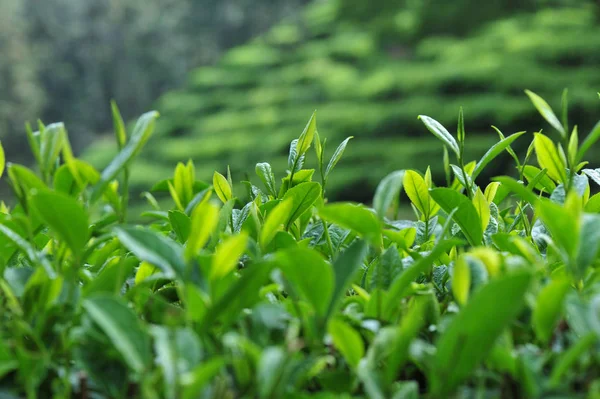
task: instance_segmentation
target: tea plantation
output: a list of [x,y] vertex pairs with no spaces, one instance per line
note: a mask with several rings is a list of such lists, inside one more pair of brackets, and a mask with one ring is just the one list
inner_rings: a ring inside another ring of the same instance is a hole
[[[430,116],[419,115],[419,131],[429,135],[432,148],[446,149],[447,157],[421,169],[391,168],[377,186],[371,207],[355,203],[327,201],[328,188],[354,163],[343,156],[354,146],[368,145],[368,138],[341,141],[318,133],[315,113],[289,146],[286,164],[276,167],[263,160],[245,172],[248,180],[237,189],[242,173],[214,173],[210,181],[197,180],[193,163],[178,163],[167,180],[156,182],[153,192],[169,195],[168,206],[160,206],[152,193],[146,192],[145,226],[127,223],[130,182],[136,162],[162,138],[150,136],[163,123],[156,111],[143,114],[132,129],[127,130],[116,106],[112,104],[117,155],[102,171],[73,156],[64,125],[56,123],[27,132],[36,168],[8,163],[0,150],[0,176],[9,182],[19,203],[9,209],[3,202],[0,211],[0,397],[6,398],[600,398],[600,194],[591,195],[600,183],[600,170],[585,161],[600,139],[600,122],[586,132],[569,123],[566,95],[561,112],[555,113],[537,93],[526,93],[551,130],[502,136],[481,156],[474,158],[465,151],[471,138],[459,109],[456,135]],[[498,176],[489,184],[481,177],[507,153],[519,177]],[[398,218],[400,192],[408,196],[415,216],[408,220]],[[432,169],[447,170],[448,184],[434,184]],[[513,149],[529,148],[521,158]]]
[[[581,128],[592,129],[599,107],[595,93],[600,85],[600,7],[595,1],[556,1],[486,2],[490,15],[484,15],[478,1],[470,0],[416,2],[379,0],[367,2],[326,0],[312,2],[297,19],[283,22],[255,40],[229,51],[218,64],[194,70],[183,88],[166,94],[157,101],[156,108],[162,116],[156,135],[131,171],[131,183],[138,193],[157,179],[169,176],[173,163],[190,158],[195,161],[199,178],[209,179],[213,169],[225,174],[227,165],[240,178],[257,163],[269,159],[275,171],[285,169],[289,140],[310,114],[317,109],[321,134],[333,145],[352,135],[361,143],[349,148],[337,178],[329,183],[331,198],[348,198],[368,202],[379,180],[391,169],[414,168],[424,171],[431,159],[442,158],[442,151],[431,136],[424,134],[415,116],[426,110],[444,124],[454,124],[458,107],[463,105],[470,137],[465,150],[470,159],[482,155],[499,137],[489,124],[494,124],[506,134],[549,127],[538,122],[522,91],[526,87],[546,97],[553,106],[558,107],[562,90],[568,87],[572,113]],[[105,167],[117,151],[114,142],[109,136],[91,146],[83,157],[97,167]],[[509,155],[503,154],[502,161],[483,172],[485,178],[514,171],[505,168]],[[442,182],[444,174],[441,162],[431,165],[434,182]],[[516,142],[515,152],[525,154],[525,142]],[[507,16],[508,2],[514,12]]]

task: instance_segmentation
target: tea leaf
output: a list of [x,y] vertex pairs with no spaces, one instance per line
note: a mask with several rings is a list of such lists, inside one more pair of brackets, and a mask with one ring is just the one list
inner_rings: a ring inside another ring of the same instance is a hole
[[452,278],[452,290],[455,298],[458,303],[462,305],[466,304],[468,299],[471,283],[471,277],[470,268],[465,259],[464,256],[460,256],[455,263]]
[[139,259],[159,267],[167,279],[182,275],[185,269],[185,265],[183,259],[183,252],[182,247],[178,245],[173,241],[154,231],[147,228],[123,226],[113,228],[120,242],[128,249]]
[[277,231],[284,226],[291,216],[293,211],[294,202],[293,198],[288,197],[288,198],[278,203],[276,207],[269,212],[260,232],[260,237],[259,241],[262,248],[266,248],[269,243],[273,240]]
[[138,120],[131,135],[130,139],[126,145],[104,170],[101,175],[100,181],[93,188],[90,200],[93,204],[101,197],[109,183],[113,180],[122,169],[129,164],[138,153],[153,133],[155,122],[159,115],[155,110],[142,115]]
[[577,153],[577,159],[580,161],[587,152],[600,138],[600,121],[597,123],[581,145]]
[[291,287],[299,296],[310,304],[319,316],[325,316],[327,310],[333,293],[334,283],[334,274],[332,266],[326,262],[318,253],[311,249],[299,248],[288,249],[279,253],[277,258],[281,268]]
[[525,92],[529,97],[532,102],[538,111],[550,125],[556,129],[560,134],[565,139],[567,134],[563,126],[552,110],[551,108],[545,100],[536,94],[531,91],[527,90]]
[[316,130],[316,111],[314,111],[305,128],[301,134],[298,140],[296,147],[296,151],[299,156],[303,156],[307,151],[310,147],[313,140],[314,134]]
[[83,307],[87,313],[104,332],[121,355],[123,359],[134,372],[141,373],[145,371],[149,365],[151,360],[150,345],[148,334],[141,326],[134,312],[124,303],[122,299],[109,295],[103,294],[98,294],[83,301]]
[[538,295],[532,317],[532,324],[538,338],[545,344],[549,341],[560,318],[562,311],[564,299],[570,288],[569,282],[563,279],[555,279],[545,286]]
[[559,155],[555,145],[550,138],[540,133],[534,133],[534,145],[539,165],[547,170],[548,175],[555,181],[566,182],[566,177],[565,166]]
[[348,142],[352,139],[353,139],[353,136],[350,136],[340,143],[340,144],[336,149],[326,168],[325,173],[325,178],[327,178],[337,163],[338,163],[342,156],[347,146]]
[[117,143],[120,150],[124,147],[127,141],[127,135],[124,123],[121,114],[115,101],[111,99],[111,107],[113,122],[113,127]]
[[506,149],[517,139],[527,132],[519,132],[503,139],[492,146],[477,163],[471,177],[474,181],[487,165],[501,153]]
[[473,199],[473,204],[479,216],[481,223],[482,231],[486,231],[485,230],[489,223],[491,215],[490,214],[489,204],[486,198],[478,187]]
[[332,338],[334,345],[342,354],[347,362],[351,367],[356,368],[360,360],[364,355],[364,343],[359,333],[340,319],[334,319],[329,322],[328,331]]
[[215,171],[213,177],[213,184],[214,190],[217,195],[222,202],[225,203],[231,199],[232,199],[232,189],[227,180],[223,175]]
[[483,237],[483,232],[480,219],[476,209],[468,198],[451,189],[445,188],[436,188],[430,190],[430,194],[436,203],[447,213],[451,213],[455,207],[457,210],[454,214],[453,218],[460,228],[471,245],[475,246],[481,244]]
[[424,179],[416,172],[411,170],[407,170],[404,175],[403,187],[406,193],[411,201],[424,217],[424,219],[428,219],[430,210],[431,208],[428,187]]
[[376,189],[373,201],[373,206],[380,218],[384,217],[392,203],[394,199],[398,198],[403,181],[404,175],[404,170],[400,170],[388,174],[378,185]]
[[381,241],[381,226],[380,222],[375,214],[366,208],[349,203],[338,203],[334,204],[329,204],[319,209],[319,216],[325,220],[336,224],[342,227],[349,229],[355,233],[367,239],[375,245],[380,245]]
[[[432,394],[437,397],[446,397],[455,390],[458,386],[488,354],[498,337],[513,319],[518,315],[524,304],[524,296],[529,286],[532,275],[528,272],[520,272],[493,280],[478,291],[464,308],[454,318],[437,342],[438,350],[433,362],[430,377]],[[502,302],[497,300],[503,298]]]
[[76,256],[80,256],[85,245],[90,237],[88,214],[75,199],[60,193],[45,190],[36,192],[31,198],[32,204],[35,208],[41,219],[45,223],[66,243]]
[[245,253],[248,240],[248,236],[245,232],[240,234],[235,235],[228,238],[217,245],[213,259],[210,275],[211,280],[222,278],[234,270],[238,263],[239,258]]
[[270,164],[266,163],[257,163],[255,169],[256,173],[262,181],[266,188],[269,194],[273,196],[273,197],[277,197],[277,193],[275,179],[274,175],[271,168]]
[[217,225],[219,216],[219,211],[218,207],[209,202],[202,202],[195,207],[191,215],[191,226],[185,250],[185,255],[186,259],[190,259],[198,254],[198,253],[205,245],[211,236]]
[[297,185],[288,190],[284,195],[283,200],[291,200],[292,205],[286,224],[286,229],[303,214],[309,210],[321,195],[321,188],[319,184],[315,182],[305,182]]
[[419,115],[419,119],[424,123],[428,130],[444,143],[447,146],[454,151],[458,157],[460,153],[459,147],[456,141],[452,135],[438,122],[432,118],[424,115]]

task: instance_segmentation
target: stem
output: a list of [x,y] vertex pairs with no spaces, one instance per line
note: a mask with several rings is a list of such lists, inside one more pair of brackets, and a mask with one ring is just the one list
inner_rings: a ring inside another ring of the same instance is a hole
[[459,158],[459,164],[462,172],[466,190],[467,190],[467,194],[468,198],[472,200],[472,191],[471,186],[467,177],[467,174],[464,167],[464,161],[461,153],[461,155]]

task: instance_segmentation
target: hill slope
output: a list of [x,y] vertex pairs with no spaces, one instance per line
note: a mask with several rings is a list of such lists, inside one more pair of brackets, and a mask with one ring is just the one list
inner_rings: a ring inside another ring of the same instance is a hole
[[[216,66],[199,68],[191,74],[187,85],[160,98],[156,105],[161,114],[156,135],[135,167],[132,178],[135,185],[146,190],[157,178],[171,176],[173,162],[192,158],[198,168],[198,176],[205,178],[228,165],[238,180],[259,161],[276,159],[274,170],[285,170],[289,141],[298,135],[313,111],[317,109],[319,131],[329,139],[329,153],[346,136],[355,136],[330,188],[330,195],[361,200],[368,199],[375,184],[387,171],[409,167],[424,169],[431,163],[438,168],[433,170],[434,176],[442,176],[441,163],[431,160],[442,155],[442,148],[415,117],[420,114],[430,115],[440,121],[451,131],[455,131],[458,108],[463,105],[467,121],[468,150],[473,158],[481,156],[498,137],[490,127],[492,120],[507,135],[518,126],[533,131],[551,128],[542,123],[522,90],[531,89],[548,99],[553,107],[558,108],[563,87],[569,89],[571,111],[585,125],[578,127],[586,132],[594,124],[593,115],[600,106],[596,92],[600,89],[600,30],[597,5],[582,1],[578,7],[543,8],[534,13],[526,11],[483,25],[465,36],[431,35],[415,41],[414,10],[393,7],[369,19],[349,19],[343,15],[345,2],[331,1],[316,2],[307,7],[299,20],[280,23],[267,34],[228,52]],[[111,138],[93,145],[86,157],[98,166],[112,155],[114,149]],[[495,172],[504,172],[501,159]]]

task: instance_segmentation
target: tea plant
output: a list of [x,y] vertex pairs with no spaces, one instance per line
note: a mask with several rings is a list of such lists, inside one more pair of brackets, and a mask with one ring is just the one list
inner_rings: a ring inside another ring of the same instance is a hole
[[[528,91],[527,95],[556,133],[536,132],[523,160],[510,146],[528,134],[521,132],[506,136],[496,128],[500,140],[478,160],[465,159],[466,131],[461,109],[456,137],[430,116],[418,117],[445,147],[446,185],[437,186],[430,171],[397,170],[382,179],[370,205],[327,202],[326,187],[351,138],[342,141],[332,153],[318,134],[315,113],[290,147],[287,170],[282,174],[267,163],[256,164],[256,178],[234,187],[231,174],[214,173],[212,184],[196,180],[194,163],[177,163],[172,178],[159,182],[143,196],[148,202],[144,225],[131,224],[128,212],[129,167],[151,135],[158,113],[144,113],[130,133],[113,103],[114,128],[120,152],[101,173],[72,154],[65,128],[61,123],[26,130],[37,165],[35,171],[21,165],[7,163],[6,174],[17,201],[12,209],[2,203],[0,218],[0,393],[2,397],[160,398],[311,397],[427,398],[600,397],[600,274],[597,261],[600,247],[600,194],[591,195],[594,184],[600,184],[600,170],[591,168],[582,159],[600,137],[600,123],[580,142],[577,127],[568,126],[566,95],[560,120],[543,99]],[[514,158],[518,179],[502,176],[485,186],[477,176],[504,151]],[[416,220],[398,220],[401,192],[408,197]],[[0,176],[4,171],[4,152],[0,152]],[[171,207],[160,206],[167,197]]]

